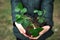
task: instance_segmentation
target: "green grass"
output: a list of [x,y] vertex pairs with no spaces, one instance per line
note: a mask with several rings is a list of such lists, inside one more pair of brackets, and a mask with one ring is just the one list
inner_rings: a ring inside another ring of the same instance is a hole
[[1,3],[0,6],[1,4],[0,9],[0,40],[15,40],[15,36],[13,34],[12,28],[13,28],[12,24],[11,11],[10,0],[0,0]]
[[[16,40],[15,36],[14,36],[12,28],[13,28],[12,23],[11,11],[10,0],[0,0],[0,40]],[[60,0],[55,0],[54,5],[54,16],[53,14],[54,22],[54,26],[52,30],[54,31],[54,34],[46,40],[59,40],[60,38],[60,30],[59,32],[60,26],[60,17],[59,19],[60,15],[60,10],[59,12],[60,8],[59,9],[60,5]],[[56,32],[55,29],[58,29]]]

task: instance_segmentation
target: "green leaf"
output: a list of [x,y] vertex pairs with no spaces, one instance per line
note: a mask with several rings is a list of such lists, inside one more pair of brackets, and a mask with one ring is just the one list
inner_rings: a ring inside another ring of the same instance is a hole
[[23,9],[23,5],[20,1],[20,3],[18,3],[18,8],[22,10]]
[[41,17],[40,17],[38,21],[40,23],[41,23],[45,22],[45,18]]
[[25,9],[24,7],[21,11],[22,14],[26,13],[27,11],[26,7]]
[[38,11],[38,15],[40,16],[43,15],[43,11]]
[[21,15],[17,14],[16,15],[16,22],[19,23],[23,23],[24,20],[22,19],[24,19],[22,15],[20,14]]
[[25,18],[22,24],[24,28],[28,27],[30,24],[29,20],[25,20]]
[[38,28],[29,30],[30,34],[34,37],[37,37],[39,35],[39,31],[40,32],[44,29],[40,27]]
[[19,3],[18,4],[15,9],[16,12],[18,12],[22,10],[23,8],[23,6],[21,2]]
[[34,13],[38,13],[38,10],[34,10]]
[[39,28],[34,29],[38,31],[36,32],[40,32],[44,29],[41,27],[37,27]]
[[20,18],[21,16],[22,15],[16,14],[16,20]]
[[16,22],[22,24],[23,22],[24,21],[20,18],[21,19],[16,20]]
[[19,12],[20,10],[17,6],[15,9],[16,12]]

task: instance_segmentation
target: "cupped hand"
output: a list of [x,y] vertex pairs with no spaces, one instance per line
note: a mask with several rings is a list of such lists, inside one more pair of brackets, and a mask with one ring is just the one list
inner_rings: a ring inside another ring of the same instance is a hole
[[45,33],[51,28],[49,27],[51,26],[47,25],[42,27],[43,29],[40,33],[39,31],[39,36],[35,37],[32,36],[28,38],[31,39],[36,40]]
[[35,37],[34,38],[31,34],[31,37],[28,38],[32,40],[36,40],[40,37],[40,33],[39,36]]
[[45,30],[41,30],[43,31],[39,32],[39,36],[35,37],[31,36],[31,37],[26,34],[26,30],[24,29],[22,25],[16,22],[15,23],[16,27],[17,27],[21,34],[25,35],[24,36],[29,38],[30,39],[35,39],[33,40],[37,39],[42,35],[47,32],[50,28],[50,26],[46,25],[48,26],[45,26],[41,27]]
[[16,22],[15,23],[15,24],[21,34],[22,34],[26,37],[30,37],[26,34],[26,31],[21,24],[20,24]]

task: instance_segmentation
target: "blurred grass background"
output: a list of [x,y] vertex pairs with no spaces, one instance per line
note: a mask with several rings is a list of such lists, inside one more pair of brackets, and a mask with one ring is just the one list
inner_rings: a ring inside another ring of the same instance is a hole
[[[10,0],[0,0],[0,40],[16,40],[14,35],[13,32],[12,27],[13,29],[12,22],[11,11],[11,7]],[[54,26],[52,30],[54,31],[54,34],[46,40],[60,40],[60,29],[59,31],[60,27],[60,0],[55,0],[54,3],[54,13],[53,14]]]

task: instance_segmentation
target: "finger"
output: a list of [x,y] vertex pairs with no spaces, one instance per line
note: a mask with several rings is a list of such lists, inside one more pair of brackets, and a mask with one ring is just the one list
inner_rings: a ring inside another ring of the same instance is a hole
[[31,39],[35,39],[37,38],[31,37],[28,38]]
[[32,34],[31,37],[33,37]]
[[36,37],[28,37],[31,39],[38,39],[40,37],[38,36]]
[[30,37],[28,35],[24,34],[22,34],[26,37]]
[[34,40],[38,38],[31,38],[29,39],[34,39]]

